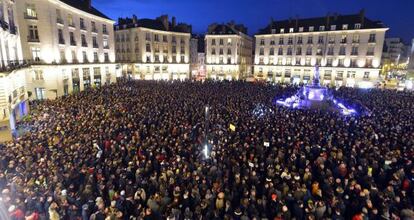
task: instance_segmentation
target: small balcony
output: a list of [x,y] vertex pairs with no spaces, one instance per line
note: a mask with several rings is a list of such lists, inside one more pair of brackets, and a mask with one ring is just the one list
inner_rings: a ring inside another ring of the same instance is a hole
[[64,23],[63,19],[59,17],[56,19],[56,23],[59,24],[63,25]]
[[73,23],[69,23],[68,26],[72,28],[76,28],[75,24]]
[[1,28],[5,29],[3,30],[8,30],[9,29],[9,25],[6,21],[2,20],[0,22]]
[[39,43],[40,41],[40,39],[38,37],[28,36],[27,39],[28,42],[35,43]]
[[24,16],[25,19],[35,20],[39,19],[37,17],[37,14],[29,14],[26,12],[25,11]]
[[368,41],[368,43],[376,43],[376,38],[370,38]]
[[10,27],[10,31],[9,29],[10,34],[17,35],[18,34],[18,30],[17,26],[13,26],[15,25],[11,26]]

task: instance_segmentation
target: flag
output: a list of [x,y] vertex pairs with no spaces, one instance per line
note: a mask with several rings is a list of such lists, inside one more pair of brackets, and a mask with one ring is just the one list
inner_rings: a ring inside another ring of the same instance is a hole
[[230,124],[229,129],[234,132],[236,131],[236,126],[232,124]]

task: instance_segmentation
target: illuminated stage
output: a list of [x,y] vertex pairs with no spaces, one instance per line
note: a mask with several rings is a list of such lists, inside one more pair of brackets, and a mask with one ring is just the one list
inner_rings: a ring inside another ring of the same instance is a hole
[[335,99],[333,95],[328,88],[320,85],[319,80],[319,67],[315,67],[314,78],[312,84],[303,86],[296,94],[290,97],[276,100],[275,104],[286,107],[290,108],[299,109],[314,109],[325,110],[334,112],[338,112],[344,115],[354,115],[358,113],[355,109],[348,107],[343,103]]

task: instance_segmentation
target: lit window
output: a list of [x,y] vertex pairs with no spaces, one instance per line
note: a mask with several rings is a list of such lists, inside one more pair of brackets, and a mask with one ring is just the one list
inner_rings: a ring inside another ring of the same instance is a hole
[[281,30],[280,28],[280,33],[284,33],[285,31],[283,27]]
[[348,28],[348,24],[343,24],[342,28],[343,30],[347,30]]
[[25,17],[28,18],[37,18],[37,14],[35,6],[35,4],[26,4],[26,8]]
[[360,23],[356,23],[358,24],[355,24],[355,29],[360,29],[361,28],[361,24]]
[[304,27],[303,29],[303,27],[299,27],[299,32],[303,32]]
[[295,32],[294,31],[294,28],[290,28],[289,31],[291,33]]
[[310,26],[309,29],[310,32],[314,31],[314,27],[312,26]]
[[322,31],[326,30],[325,29],[325,26],[320,26],[319,30]]
[[336,29],[336,25],[331,25],[331,31],[337,30]]

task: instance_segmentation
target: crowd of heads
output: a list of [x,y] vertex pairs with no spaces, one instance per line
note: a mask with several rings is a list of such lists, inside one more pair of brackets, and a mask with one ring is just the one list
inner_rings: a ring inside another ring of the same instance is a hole
[[386,90],[360,90],[343,88],[335,91],[335,96],[362,104],[370,110],[370,115],[345,116],[332,112],[317,110],[295,110],[273,105],[273,98],[296,91],[295,87],[241,82],[161,82],[120,80],[116,83],[53,100],[32,103],[30,116],[20,125],[31,129],[26,134],[0,146],[0,214],[14,220],[28,219],[111,220],[146,219],[298,219],[413,219],[414,185],[414,93]]

